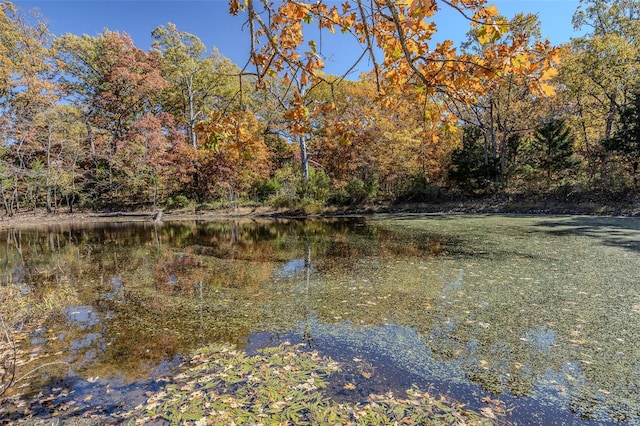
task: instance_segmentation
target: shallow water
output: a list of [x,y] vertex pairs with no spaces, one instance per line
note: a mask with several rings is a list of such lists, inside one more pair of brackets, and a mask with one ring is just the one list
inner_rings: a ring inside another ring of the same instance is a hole
[[[640,220],[636,218],[603,218],[572,216],[537,217],[493,215],[399,215],[326,221],[167,222],[161,225],[135,223],[4,231],[0,234],[1,286],[20,285],[24,294],[38,295],[57,288],[75,302],[31,333],[27,348],[48,362],[65,361],[71,368],[42,369],[32,381],[32,392],[62,389],[68,394],[55,403],[74,402],[76,408],[105,412],[142,401],[145,392],[159,386],[153,379],[167,373],[187,352],[210,342],[232,342],[251,351],[287,340],[304,343],[347,364],[343,371],[332,377],[328,390],[337,399],[365,400],[370,392],[403,391],[414,383],[434,393],[443,393],[479,409],[483,396],[503,400],[509,409],[508,420],[517,424],[640,424]],[[344,392],[343,383],[355,383],[356,391]],[[40,416],[48,416],[46,403],[40,407]]]

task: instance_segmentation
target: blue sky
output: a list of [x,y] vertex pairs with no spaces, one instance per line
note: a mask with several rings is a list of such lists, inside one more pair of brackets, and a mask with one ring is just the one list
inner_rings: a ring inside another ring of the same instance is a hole
[[[178,29],[198,36],[208,48],[215,46],[224,55],[240,66],[245,65],[248,55],[248,30],[243,28],[244,17],[228,15],[228,4],[225,0],[39,0],[13,0],[14,4],[25,10],[37,8],[48,21],[51,31],[57,35],[67,33],[97,35],[105,28],[128,33],[138,47],[147,50],[151,43],[151,31],[158,26],[172,21]],[[571,20],[579,0],[493,0],[501,13],[509,17],[518,12],[539,13],[543,35],[556,44],[567,42],[574,35]],[[328,33],[323,39],[324,53],[327,57],[327,71],[333,73],[343,73],[358,53],[358,47]],[[468,29],[468,24],[454,11],[444,11],[438,21],[439,37],[461,41]],[[356,73],[367,70],[369,64],[361,63]]]

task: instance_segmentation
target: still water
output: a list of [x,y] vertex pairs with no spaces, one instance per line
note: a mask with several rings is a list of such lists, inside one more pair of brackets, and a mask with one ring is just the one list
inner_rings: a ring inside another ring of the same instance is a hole
[[[81,410],[109,409],[143,401],[145,391],[154,390],[153,378],[171,371],[184,354],[211,342],[230,342],[250,352],[286,341],[302,343],[345,364],[326,390],[334,399],[366,400],[368,393],[392,391],[399,395],[414,384],[479,409],[482,398],[501,399],[508,409],[507,420],[516,424],[640,424],[640,219],[569,216],[540,217],[491,215],[395,215],[320,221],[253,221],[122,223],[0,231],[0,287],[18,286],[23,297],[36,296],[46,305],[54,294],[64,294],[64,309],[31,331],[21,346],[52,366],[40,369],[30,382],[32,395],[48,395],[52,389],[75,398]],[[354,392],[343,392],[345,380],[357,384]]]

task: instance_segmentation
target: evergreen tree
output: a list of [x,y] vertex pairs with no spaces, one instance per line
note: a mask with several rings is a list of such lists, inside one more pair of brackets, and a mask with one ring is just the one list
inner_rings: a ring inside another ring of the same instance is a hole
[[545,173],[548,185],[550,185],[552,180],[557,174],[574,166],[575,162],[573,157],[574,151],[573,146],[574,142],[574,138],[564,120],[557,119],[548,122],[541,126],[535,133],[534,138],[535,163],[537,167]]
[[452,167],[449,171],[449,178],[456,183],[464,185],[471,189],[483,188],[487,186],[495,176],[495,169],[492,159],[485,157],[485,150],[483,145],[482,130],[476,126],[466,126],[463,131],[462,146],[453,152],[451,159]]

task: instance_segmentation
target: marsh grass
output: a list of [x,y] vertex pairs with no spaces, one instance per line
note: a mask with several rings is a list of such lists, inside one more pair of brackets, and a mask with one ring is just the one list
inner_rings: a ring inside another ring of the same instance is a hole
[[60,313],[65,308],[78,302],[77,292],[67,283],[44,286],[40,291],[26,291],[18,285],[14,284],[3,285],[0,294],[0,405],[9,394],[15,399],[20,396],[15,394],[16,387],[41,370],[51,367],[58,369],[69,365],[65,362],[48,360],[40,357],[37,352],[29,352],[19,343],[27,339],[30,333],[47,319]]

